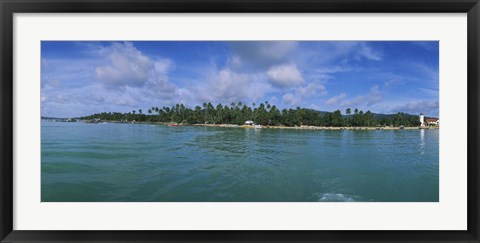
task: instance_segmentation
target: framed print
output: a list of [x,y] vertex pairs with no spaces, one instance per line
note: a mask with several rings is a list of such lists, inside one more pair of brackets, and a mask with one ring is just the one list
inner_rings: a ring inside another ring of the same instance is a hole
[[36,241],[200,241],[300,242],[305,241],[425,241],[478,242],[478,138],[479,68],[478,43],[479,1],[343,1],[336,3],[318,0],[298,3],[290,1],[145,1],[26,1],[1,1],[2,22],[1,49],[2,56],[1,109],[1,242]]

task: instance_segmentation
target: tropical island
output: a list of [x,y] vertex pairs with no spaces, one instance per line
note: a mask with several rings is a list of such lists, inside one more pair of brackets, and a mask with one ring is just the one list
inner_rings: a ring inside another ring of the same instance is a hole
[[[348,129],[355,128],[371,128],[369,129],[388,128],[400,129],[407,128],[417,128],[422,125],[418,116],[399,112],[395,114],[380,114],[369,111],[365,112],[361,110],[348,108],[344,111],[344,115],[339,109],[333,112],[319,111],[312,109],[297,107],[294,109],[278,109],[275,105],[271,105],[267,101],[258,105],[253,102],[251,107],[241,102],[236,103],[232,102],[229,106],[220,103],[215,106],[210,103],[204,103],[203,106],[196,106],[192,109],[187,107],[183,104],[177,104],[171,107],[163,106],[162,108],[154,107],[149,108],[146,113],[141,109],[126,113],[114,112],[106,112],[94,114],[76,119],[91,123],[104,122],[131,123],[157,123],[179,125],[216,126],[232,127],[243,126],[241,127],[261,126],[269,128],[310,128],[314,129],[323,127]],[[438,128],[438,124],[426,127]]]
[[394,41],[244,40],[222,41],[218,40],[60,41],[41,40],[40,91],[35,97],[40,103],[40,142],[41,202],[141,202],[193,203],[210,202],[262,203],[343,202],[440,202],[440,164],[439,97],[439,41]]

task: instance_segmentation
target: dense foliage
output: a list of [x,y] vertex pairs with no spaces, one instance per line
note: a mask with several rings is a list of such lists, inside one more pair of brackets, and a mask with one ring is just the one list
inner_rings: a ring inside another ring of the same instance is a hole
[[124,113],[114,112],[95,114],[80,118],[87,120],[119,121],[126,122],[136,121],[143,122],[169,122],[195,124],[235,124],[242,125],[248,120],[253,120],[256,124],[267,125],[273,125],[296,126],[302,125],[323,126],[419,126],[420,124],[418,117],[402,113],[390,115],[376,114],[369,111],[366,112],[356,109],[352,112],[350,108],[346,109],[344,115],[338,110],[331,112],[322,112],[314,110],[297,107],[296,109],[284,109],[280,110],[274,105],[269,104],[268,102],[262,103],[257,107],[254,102],[251,107],[239,102],[236,104],[231,102],[230,106],[219,104],[215,106],[210,103],[204,103],[203,107],[197,106],[193,109],[185,107],[182,103],[171,107],[153,107],[145,113],[141,110]]

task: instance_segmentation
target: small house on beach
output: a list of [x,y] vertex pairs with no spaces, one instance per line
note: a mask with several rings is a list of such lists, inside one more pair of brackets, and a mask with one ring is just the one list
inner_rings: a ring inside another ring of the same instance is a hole
[[246,120],[244,124],[247,125],[252,125],[252,126],[256,124],[252,121],[251,120],[247,120],[247,122]]
[[428,126],[438,126],[439,124],[439,119],[437,118],[427,118],[425,122]]
[[422,127],[435,126],[439,126],[439,119],[437,118],[427,118],[422,114],[420,114],[419,118],[421,126]]

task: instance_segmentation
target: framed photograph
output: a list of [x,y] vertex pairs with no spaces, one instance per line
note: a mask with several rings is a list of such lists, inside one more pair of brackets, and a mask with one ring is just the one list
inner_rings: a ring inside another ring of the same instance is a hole
[[231,242],[374,241],[397,242],[479,242],[478,134],[479,94],[479,0],[455,1],[345,1],[335,2],[316,0],[297,3],[292,1],[176,1],[156,0],[141,2],[127,1],[1,1],[1,57],[1,199],[0,242],[73,241]]

